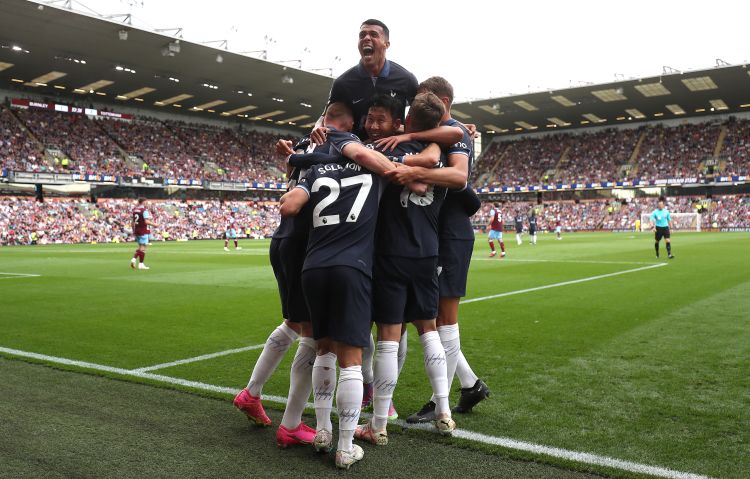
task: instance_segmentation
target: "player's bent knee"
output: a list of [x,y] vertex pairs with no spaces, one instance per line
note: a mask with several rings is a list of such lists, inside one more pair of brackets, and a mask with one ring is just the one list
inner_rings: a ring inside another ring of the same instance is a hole
[[[305,335],[303,334],[302,333],[302,323],[297,323],[287,320],[289,319],[284,319],[284,324],[291,329],[296,333],[299,335]],[[308,336],[312,335],[310,334],[311,335],[306,335]]]
[[402,324],[393,324],[377,323],[377,333],[378,341],[391,341],[398,342],[402,334]]
[[354,366],[362,366],[362,347],[353,346],[340,342],[334,342],[337,359],[340,368],[344,368]]
[[437,331],[436,321],[434,318],[429,320],[415,320],[412,322],[416,328],[420,336],[428,332]]

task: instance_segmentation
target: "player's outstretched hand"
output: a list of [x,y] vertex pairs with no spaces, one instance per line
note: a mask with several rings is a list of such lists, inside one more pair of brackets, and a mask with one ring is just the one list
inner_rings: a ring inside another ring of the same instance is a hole
[[320,145],[324,144],[327,140],[328,127],[321,126],[322,127],[315,128],[310,135],[310,138],[315,144]]
[[283,157],[287,157],[295,152],[292,150],[293,142],[290,140],[279,139],[276,144],[276,152],[279,156]]
[[410,134],[400,134],[402,135],[397,135],[379,139],[374,142],[377,148],[384,151],[391,151],[396,148],[399,144],[404,142],[411,141],[412,139]]

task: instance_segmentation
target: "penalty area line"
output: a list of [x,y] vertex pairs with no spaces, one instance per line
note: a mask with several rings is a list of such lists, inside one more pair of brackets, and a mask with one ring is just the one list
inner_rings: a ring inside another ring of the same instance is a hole
[[174,366],[196,362],[233,354],[259,349],[264,347],[265,343],[261,344],[226,350],[193,357],[144,367],[131,370],[135,372],[146,372],[155,370],[168,368]]
[[647,266],[611,273],[584,278],[557,283],[530,288],[481,297],[466,299],[461,301],[460,304],[465,304],[493,299],[520,294],[538,291],[553,288],[603,279],[620,275],[627,274],[650,269],[662,267],[667,265],[667,263],[659,263]]
[[41,275],[39,274],[26,274],[16,273],[0,272],[0,279],[17,279],[33,277],[41,277]]
[[[645,474],[668,479],[713,479],[708,476],[686,472],[677,471],[669,468],[649,465],[583,452],[575,451],[526,442],[504,437],[492,436],[461,429],[453,431],[453,436],[474,442],[503,447],[509,449],[533,453],[586,464],[602,466],[614,469]],[[234,395],[238,392],[237,388],[224,387],[136,370],[131,370],[35,353],[8,348],[0,347],[0,352],[11,356],[34,359],[48,363],[70,366],[144,379],[206,391]],[[435,431],[431,425],[412,425],[397,419],[394,423],[406,428]],[[263,394],[263,400],[286,405],[286,397]]]

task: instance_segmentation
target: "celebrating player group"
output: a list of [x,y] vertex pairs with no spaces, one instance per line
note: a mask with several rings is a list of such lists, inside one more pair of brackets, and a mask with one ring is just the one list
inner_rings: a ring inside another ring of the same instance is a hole
[[[393,399],[406,354],[407,323],[413,323],[422,346],[424,369],[433,394],[422,409],[407,418],[407,422],[432,422],[442,435],[451,435],[456,426],[452,413],[466,413],[490,394],[488,387],[473,373],[461,350],[458,323],[458,301],[464,294],[475,237],[470,220],[481,204],[468,184],[473,160],[473,131],[450,117],[453,89],[445,79],[435,76],[420,83],[403,67],[385,58],[390,45],[388,28],[381,21],[369,19],[360,26],[358,45],[361,61],[334,81],[326,111],[310,137],[296,143],[280,140],[276,150],[288,158],[288,191],[281,199],[282,221],[271,242],[270,257],[280,292],[283,322],[271,333],[246,385],[236,397],[233,404],[259,425],[271,425],[261,401],[263,387],[297,337],[300,343],[291,366],[288,402],[276,434],[278,446],[311,445],[321,453],[336,448],[335,465],[345,470],[365,456],[355,439],[383,446],[388,444],[387,420],[398,417]],[[317,425],[311,428],[302,421],[302,413],[312,391]],[[451,410],[448,396],[454,374],[462,385],[458,404]],[[338,435],[335,443],[331,416],[334,398],[338,415]],[[360,425],[360,411],[372,404],[373,417]],[[371,336],[374,322],[377,341]]]

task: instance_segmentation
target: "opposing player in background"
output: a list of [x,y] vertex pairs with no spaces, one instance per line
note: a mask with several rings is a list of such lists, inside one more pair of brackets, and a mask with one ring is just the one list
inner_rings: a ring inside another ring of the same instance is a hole
[[523,231],[524,217],[519,210],[514,217],[515,228],[516,234],[516,240],[518,245],[521,246],[522,244],[522,235]]
[[138,246],[132,259],[130,265],[132,269],[149,270],[150,268],[144,264],[145,259],[146,248],[149,243],[150,226],[158,227],[150,220],[151,216],[145,206],[146,200],[140,197],[137,201],[137,205],[132,212],[132,226],[135,237]]
[[561,219],[559,215],[556,219],[555,225],[555,229],[556,239],[561,241],[562,237],[561,235],[562,229]]
[[504,242],[503,241],[503,224],[502,215],[499,204],[495,203],[492,210],[489,212],[492,217],[489,225],[488,238],[489,245],[491,250],[490,257],[494,257],[498,254],[495,248],[494,241],[497,240],[501,249],[501,258],[506,255]]
[[653,230],[655,233],[655,250],[657,260],[660,256],[660,240],[664,238],[669,260],[674,258],[671,251],[671,236],[670,232],[671,226],[671,215],[665,206],[665,199],[662,195],[659,199],[657,208],[651,213],[650,218],[651,221],[654,225]]
[[530,237],[530,244],[535,245],[537,244],[537,219],[535,210],[532,209],[531,214],[528,219],[529,224],[528,229]]
[[224,251],[229,251],[228,246],[230,238],[234,243],[235,250],[239,250],[243,249],[238,245],[238,238],[236,220],[234,211],[232,211],[227,219],[226,229],[225,232]]

